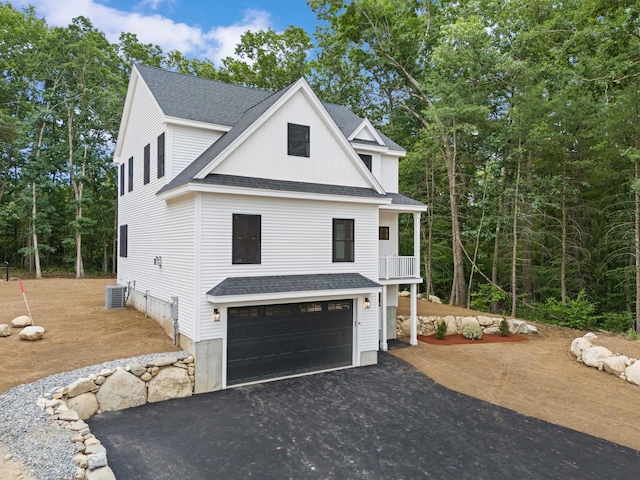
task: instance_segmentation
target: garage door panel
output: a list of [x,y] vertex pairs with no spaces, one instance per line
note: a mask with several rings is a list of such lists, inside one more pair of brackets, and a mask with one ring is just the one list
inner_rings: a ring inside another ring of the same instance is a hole
[[[231,385],[343,366],[352,365],[353,335],[353,314],[351,300],[344,300],[340,303],[345,307],[339,310],[328,310],[327,306],[330,302],[316,302],[308,304],[292,304],[281,306],[246,307],[246,309],[229,309],[227,349],[227,384]],[[264,314],[269,312],[286,310],[284,314]],[[257,311],[257,316],[242,316],[249,313],[255,315]],[[323,311],[309,311],[321,307]]]

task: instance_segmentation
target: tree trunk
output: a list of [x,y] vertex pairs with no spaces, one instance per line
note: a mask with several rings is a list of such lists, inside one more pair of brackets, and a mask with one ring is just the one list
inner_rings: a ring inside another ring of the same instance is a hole
[[[502,177],[501,181],[502,185],[502,191],[498,201],[498,212],[495,231],[493,256],[492,263],[492,275],[491,280],[493,284],[497,286],[498,284],[500,250],[501,230],[501,225],[502,213],[504,209],[504,196],[506,185],[507,168],[503,166],[502,173]],[[492,313],[498,313],[499,309],[498,302],[492,302],[490,309]]]
[[561,224],[561,260],[560,273],[561,295],[561,300],[563,305],[566,304],[567,299],[566,278],[567,248],[567,227],[566,194],[566,162],[563,160],[562,186],[561,203],[561,215],[562,219]]
[[[640,193],[636,188],[635,193],[635,230],[634,234],[635,248],[635,259],[636,301],[634,329],[637,333],[640,326]],[[635,163],[635,183],[637,186],[640,181],[640,166],[637,160]]]
[[[528,201],[522,202],[522,216],[525,221],[521,229],[522,243],[522,269],[521,292],[526,295],[528,302],[533,292],[532,283],[532,208]],[[527,189],[531,189],[533,165],[532,151],[528,151],[525,172],[525,185]]]
[[511,280],[511,291],[512,295],[511,316],[515,318],[517,307],[517,260],[518,238],[518,219],[519,191],[520,177],[521,161],[518,157],[514,201],[513,228],[513,242],[512,257]]
[[[82,199],[83,180],[77,180],[75,173],[73,138],[73,106],[67,106],[68,130],[69,158],[69,165],[70,179],[73,187],[76,204],[75,215],[76,232],[75,236],[76,250],[76,258],[75,263],[77,279],[83,279],[85,276],[82,258],[82,236],[81,231],[82,207],[81,203]],[[84,176],[85,163],[83,161],[82,174]],[[86,144],[85,146],[85,156],[86,154]]]

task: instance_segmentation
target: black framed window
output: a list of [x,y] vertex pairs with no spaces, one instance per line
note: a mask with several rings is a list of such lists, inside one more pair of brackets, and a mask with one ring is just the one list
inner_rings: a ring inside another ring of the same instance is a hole
[[379,229],[379,240],[389,240],[390,236],[389,235],[389,227],[387,226],[380,226]]
[[143,175],[143,181],[145,185],[149,183],[150,181],[150,144],[147,144],[144,148],[144,152]]
[[120,225],[119,236],[119,257],[127,257],[128,253],[128,225]]
[[354,219],[333,219],[333,262],[354,262]]
[[130,157],[128,161],[128,190],[130,193],[133,189],[133,166],[134,158]]
[[125,191],[125,165],[123,162],[120,166],[120,196],[124,195]]
[[308,126],[288,123],[288,155],[304,157],[310,157],[310,127]]
[[371,170],[372,172],[372,155],[363,154],[359,154],[360,157],[363,162],[370,172]]
[[162,178],[165,174],[165,132],[158,136],[157,141],[157,178]]
[[232,264],[261,264],[261,215],[233,214],[233,227]]

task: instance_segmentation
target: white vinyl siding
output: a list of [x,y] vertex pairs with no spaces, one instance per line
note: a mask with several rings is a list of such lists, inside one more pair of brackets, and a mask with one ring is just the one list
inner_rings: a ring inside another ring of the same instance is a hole
[[[378,206],[333,202],[311,201],[293,201],[284,199],[229,195],[202,194],[202,211],[200,220],[202,251],[202,270],[201,285],[204,293],[228,277],[308,274],[321,273],[359,273],[377,282]],[[261,215],[262,236],[261,265],[232,265],[232,216],[239,213]],[[353,218],[355,231],[355,262],[332,263],[332,230],[333,218]],[[201,339],[220,338],[223,334],[222,322],[211,322],[212,305],[207,306],[206,298],[203,293],[201,306]],[[372,314],[371,325],[362,329],[372,328],[377,339],[376,315]]]
[[398,175],[399,162],[397,157],[381,155],[380,157],[380,165],[379,170],[375,171],[374,175],[378,180],[385,191],[391,193],[398,193],[398,184],[399,180]]
[[[320,115],[313,108],[304,93],[300,91],[276,112],[224,161],[214,169],[214,173],[303,182],[366,187],[371,187],[356,164],[362,162],[352,150],[351,154],[355,159],[349,158],[350,147],[341,144]],[[289,123],[310,126],[310,157],[289,156],[287,150],[287,131]]]
[[379,244],[380,256],[394,256],[399,254],[398,245],[398,214],[394,212],[390,212],[380,211],[380,226],[389,226],[389,240],[379,240]]
[[169,130],[171,137],[171,154],[170,177],[172,178],[177,175],[195,160],[198,156],[218,139],[222,136],[222,132],[215,132],[215,131],[179,125],[170,125]]

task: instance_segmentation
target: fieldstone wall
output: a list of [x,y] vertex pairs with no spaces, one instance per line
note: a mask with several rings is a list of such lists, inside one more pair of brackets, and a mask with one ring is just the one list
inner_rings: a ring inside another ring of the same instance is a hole
[[[484,334],[499,334],[499,327],[502,317],[477,316],[417,316],[417,331],[418,335],[430,335],[434,334],[438,325],[442,322],[447,323],[447,335],[454,334],[461,334],[465,327],[470,324],[476,324],[481,328]],[[537,328],[521,320],[513,319],[507,319],[510,333],[515,334],[525,334],[538,333]],[[410,336],[410,316],[397,316],[396,323],[398,336]]]
[[45,413],[62,428],[75,432],[72,440],[75,444],[77,453],[73,460],[76,466],[76,474],[74,478],[78,480],[108,480],[116,478],[108,465],[106,450],[99,440],[92,434],[85,420],[95,414],[138,406],[151,402],[155,402],[194,395],[194,385],[195,365],[193,356],[182,358],[168,356],[143,364],[129,364],[124,368],[104,369],[86,378],[81,378],[70,384],[46,393],[38,399],[38,404]]
[[613,353],[605,347],[594,345],[590,340],[597,339],[596,335],[590,332],[584,336],[574,339],[571,344],[570,351],[577,361],[589,366],[618,377],[630,383],[640,386],[640,363],[637,359],[628,357],[622,354]]

